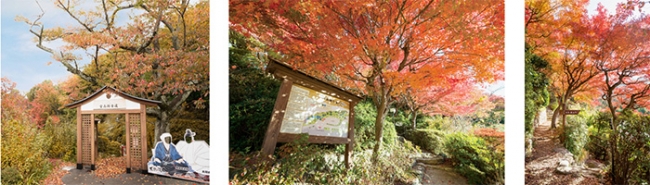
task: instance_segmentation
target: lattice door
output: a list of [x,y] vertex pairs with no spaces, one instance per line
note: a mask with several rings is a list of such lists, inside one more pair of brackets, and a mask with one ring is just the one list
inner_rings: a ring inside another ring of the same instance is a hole
[[140,115],[139,113],[136,113],[132,114],[128,114],[129,118],[129,122],[130,138],[130,156],[131,165],[133,169],[146,169],[146,167],[141,165],[143,165],[142,158],[143,153],[142,155],[141,137],[142,139],[141,130],[141,126]]
[[94,133],[91,129],[91,115],[89,114],[82,114],[82,129],[81,133],[82,137],[81,139],[82,143],[81,146],[82,164],[92,164],[91,157],[92,152],[91,149],[91,137],[93,137],[92,133]]

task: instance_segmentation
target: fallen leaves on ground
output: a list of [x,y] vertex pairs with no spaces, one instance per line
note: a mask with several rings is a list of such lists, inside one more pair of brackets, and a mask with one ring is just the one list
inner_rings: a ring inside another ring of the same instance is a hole
[[62,168],[66,166],[74,166],[75,164],[71,162],[64,162],[59,159],[51,159],[49,160],[53,167],[51,173],[40,183],[43,184],[63,184],[62,180],[60,179],[66,174],[69,172],[62,169]]
[[99,177],[100,178],[110,178],[126,172],[126,158],[124,157],[109,157],[107,158],[99,159],[96,166],[96,170],[94,172],[95,176]]

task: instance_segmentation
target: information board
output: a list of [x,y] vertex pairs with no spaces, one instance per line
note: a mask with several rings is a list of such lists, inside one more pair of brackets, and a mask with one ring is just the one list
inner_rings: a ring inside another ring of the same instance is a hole
[[306,133],[310,135],[321,136],[340,137],[344,138],[348,137],[349,102],[337,98],[293,83],[291,89],[285,114],[281,125],[280,132],[296,134]]

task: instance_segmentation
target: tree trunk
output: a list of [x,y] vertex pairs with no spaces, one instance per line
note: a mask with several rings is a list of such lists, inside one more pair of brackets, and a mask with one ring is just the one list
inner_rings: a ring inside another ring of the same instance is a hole
[[157,117],[154,128],[154,132],[155,134],[153,140],[153,144],[158,143],[156,142],[161,141],[160,139],[160,135],[162,135],[164,133],[168,133],[170,132],[169,123],[170,117],[167,112],[160,110],[159,111],[159,117]]
[[566,102],[565,102],[562,109],[562,129],[565,129],[566,127],[566,116],[565,112],[567,109]]
[[557,115],[558,116],[560,111],[560,107],[562,106],[558,105],[560,106],[556,107],[553,113],[553,114],[551,122],[551,128],[556,128]]
[[166,96],[159,97],[154,99],[161,99],[162,104],[156,109],[153,109],[152,114],[147,115],[154,115],[157,119],[155,123],[155,134],[153,140],[155,145],[156,141],[160,141],[160,135],[163,133],[170,133],[170,120],[176,116],[171,114],[177,111],[181,111],[185,109],[181,106],[183,102],[185,102],[191,93],[191,91],[188,91],[181,95],[178,95],[170,99]]
[[628,170],[626,169],[620,169],[618,163],[620,162],[617,160],[618,156],[617,144],[618,138],[617,125],[616,123],[617,119],[615,114],[615,110],[611,105],[610,108],[612,115],[611,121],[610,125],[612,129],[612,134],[610,138],[610,149],[611,161],[612,183],[615,184],[627,184],[627,179],[626,175],[623,174],[625,173],[620,173],[621,170]]
[[411,117],[412,127],[414,131],[417,127],[417,110],[412,110],[411,113]]
[[377,110],[377,114],[375,122],[375,141],[376,141],[375,145],[373,149],[373,154],[372,159],[375,163],[378,159],[379,153],[381,145],[383,142],[383,125],[388,103],[386,99],[382,98],[383,99],[379,101],[375,101],[376,103]]

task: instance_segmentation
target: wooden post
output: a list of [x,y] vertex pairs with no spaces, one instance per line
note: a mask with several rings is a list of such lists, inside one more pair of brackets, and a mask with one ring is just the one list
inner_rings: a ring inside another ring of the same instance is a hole
[[77,158],[77,169],[81,169],[83,168],[82,159],[82,143],[81,139],[82,135],[81,129],[82,131],[81,123],[82,119],[80,118],[82,117],[81,110],[81,106],[77,107],[77,152],[76,150]]
[[281,125],[285,112],[288,102],[293,81],[285,78],[282,83],[277,96],[272,115],[269,125],[267,129],[263,143],[262,150],[262,155],[266,157],[273,154],[276,146],[279,133]]
[[125,134],[126,140],[126,171],[127,173],[131,173],[131,167],[130,144],[130,139],[131,135],[130,128],[129,113],[126,113],[125,115],[126,127],[125,125],[126,136]]
[[146,123],[146,106],[143,104],[141,104],[140,118],[141,134],[140,140],[141,144],[141,162],[143,172],[145,172],[148,170],[147,165],[148,150],[147,146]]
[[346,169],[350,169],[350,160],[352,151],[354,147],[354,108],[355,104],[351,102],[349,108],[349,119],[348,117],[349,122],[348,135],[349,140],[347,144],[346,143],[345,159],[345,163]]
[[91,160],[91,170],[94,170],[95,168],[95,153],[96,149],[95,140],[96,135],[95,132],[94,114],[90,114],[90,131],[88,132],[90,140],[90,144]]

